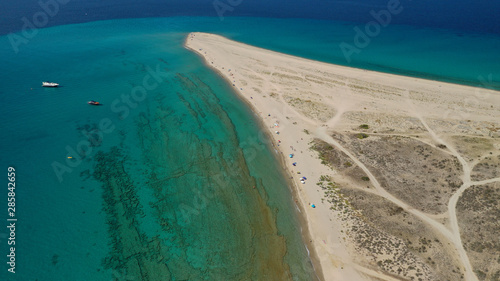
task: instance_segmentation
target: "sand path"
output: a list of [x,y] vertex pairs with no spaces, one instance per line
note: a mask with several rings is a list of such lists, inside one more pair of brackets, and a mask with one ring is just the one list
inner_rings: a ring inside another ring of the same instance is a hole
[[[467,281],[476,281],[477,278],[473,272],[467,255],[462,245],[460,234],[458,230],[458,224],[456,216],[455,207],[459,197],[466,188],[470,186],[470,179],[469,184],[465,184],[454,194],[450,200],[449,207],[448,216],[450,219],[451,231],[442,224],[434,219],[435,217],[415,209],[394,196],[385,190],[380,184],[377,179],[363,163],[348,150],[326,133],[326,129],[321,127],[317,129],[317,137],[335,147],[344,153],[366,173],[377,192],[381,196],[421,219],[424,222],[431,226],[444,237],[453,243],[460,257],[462,264],[465,268],[465,276]],[[453,212],[449,212],[452,207]]]
[[[462,166],[463,173],[462,178],[463,184],[451,197],[448,203],[448,215],[451,232],[447,228],[445,232],[442,228],[437,228],[441,234],[445,235],[454,245],[459,255],[461,263],[465,268],[465,281],[476,281],[478,280],[473,271],[470,261],[462,243],[456,211],[456,206],[460,197],[467,188],[470,187],[471,182],[470,175],[472,169],[467,162],[454,148],[451,143],[448,142],[439,137],[429,126],[419,112],[411,102],[411,100],[407,99],[412,114],[420,120],[420,121],[434,140],[438,143],[443,144],[451,151],[452,155],[456,157]],[[430,219],[427,215],[426,217]]]
[[[374,188],[368,191],[383,197],[420,219],[454,248],[452,255],[458,258],[466,281],[478,281],[462,243],[456,209],[458,200],[469,187],[500,182],[500,177],[479,181],[471,181],[471,172],[478,160],[468,162],[443,135],[460,130],[458,124],[448,128],[448,114],[460,116],[462,109],[469,113],[468,117],[477,122],[498,120],[499,112],[493,105],[500,105],[500,98],[495,91],[480,90],[488,94],[477,101],[476,107],[466,107],[461,101],[470,95],[471,91],[469,87],[413,78],[388,75],[320,63],[273,52],[238,43],[215,35],[197,33],[188,37],[186,44],[189,48],[204,57],[208,65],[220,72],[222,76],[234,84],[235,90],[254,107],[264,122],[279,122],[279,129],[274,126],[269,127],[273,140],[281,154],[296,153],[295,161],[303,164],[299,169],[316,183],[322,174],[332,171],[320,164],[314,153],[310,153],[308,141],[318,138],[346,154],[368,177]],[[448,200],[446,212],[439,214],[429,214],[416,209],[387,191],[377,178],[359,158],[330,135],[332,131],[350,133],[355,133],[347,121],[361,122],[354,114],[376,114],[390,118],[401,116],[421,125],[418,130],[389,133],[372,133],[378,136],[400,136],[413,138],[431,147],[441,144],[447,146],[441,151],[456,158],[462,167],[462,184]],[[384,272],[377,271],[370,265],[359,264],[345,253],[345,241],[335,238],[330,241],[333,232],[337,233],[343,226],[327,207],[319,203],[314,211],[307,205],[321,200],[322,196],[315,186],[297,184],[297,188],[312,237],[312,242],[320,259],[325,278],[329,280],[360,280],[360,276],[369,276],[376,279],[389,280],[399,280]],[[313,118],[310,111],[304,113],[304,107],[316,103],[322,104],[335,111],[333,117],[320,121]],[[299,171],[288,162],[284,161],[292,175]],[[290,104],[290,98],[299,99],[299,106]],[[304,137],[302,130],[313,134]],[[279,138],[274,130],[280,130]],[[282,141],[279,147],[278,138]]]

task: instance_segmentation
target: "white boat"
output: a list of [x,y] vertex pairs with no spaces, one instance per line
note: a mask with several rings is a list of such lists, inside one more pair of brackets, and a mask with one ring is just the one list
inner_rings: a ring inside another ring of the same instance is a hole
[[45,87],[58,87],[59,85],[58,83],[48,82],[42,82],[42,86]]

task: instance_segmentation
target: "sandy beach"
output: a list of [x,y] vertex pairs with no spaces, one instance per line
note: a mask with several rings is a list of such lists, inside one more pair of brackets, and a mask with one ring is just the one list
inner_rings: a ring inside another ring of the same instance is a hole
[[[382,73],[334,65],[287,55],[239,43],[217,35],[202,33],[190,33],[184,45],[204,58],[206,64],[219,72],[243,99],[247,101],[266,127],[295,185],[297,201],[307,222],[311,248],[319,276],[325,280],[461,280],[477,280],[481,272],[489,276],[500,270],[500,263],[488,263],[498,253],[493,249],[500,246],[493,232],[500,229],[497,221],[484,221],[482,229],[475,219],[498,211],[498,205],[470,205],[483,199],[485,191],[500,195],[500,93],[492,90]],[[478,245],[492,240],[494,247],[483,247],[479,252]]]

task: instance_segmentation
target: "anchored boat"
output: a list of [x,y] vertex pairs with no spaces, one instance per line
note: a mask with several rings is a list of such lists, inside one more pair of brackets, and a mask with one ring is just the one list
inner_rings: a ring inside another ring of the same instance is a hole
[[59,85],[58,83],[50,82],[42,82],[42,86],[45,87],[58,87]]
[[92,101],[88,101],[88,104],[93,105],[101,105],[99,102],[91,100]]

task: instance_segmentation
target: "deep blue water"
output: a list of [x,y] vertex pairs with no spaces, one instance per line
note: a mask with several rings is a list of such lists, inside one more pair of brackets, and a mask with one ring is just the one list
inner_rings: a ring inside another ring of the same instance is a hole
[[[285,53],[336,64],[379,71],[488,88],[500,89],[500,51],[500,36],[492,33],[481,33],[411,25],[391,24],[379,28],[377,33],[367,36],[366,23],[310,19],[227,17],[221,20],[217,17],[174,17],[173,20],[158,20],[154,18],[147,20],[136,19],[133,24],[141,24],[152,31],[159,27],[166,31],[171,30],[187,32],[194,31],[214,32],[236,40]],[[8,34],[0,39],[0,43],[11,49],[4,57],[8,61],[9,56],[21,52],[39,36],[43,29],[28,29],[26,31]],[[362,44],[358,44],[360,34],[355,30],[361,30],[367,41],[363,39]],[[117,24],[128,25],[126,21],[113,20]]]
[[[5,262],[0,273],[1,280],[262,280],[315,280],[315,275],[301,236],[298,215],[282,170],[255,117],[218,76],[203,65],[200,58],[183,48],[185,29],[193,28],[191,18],[106,21],[44,29],[15,56],[10,55],[11,49],[2,47],[1,57],[16,57],[2,64],[2,77],[10,82],[0,87],[0,101],[10,105],[3,110],[1,129],[9,137],[1,140],[3,170],[12,165],[16,170],[16,215],[18,219],[16,231],[17,275],[8,274]],[[55,80],[63,86],[56,89],[41,88],[42,80]],[[6,239],[1,238],[0,251],[7,254]],[[93,99],[100,101],[103,106],[89,106],[87,101]],[[1,205],[6,206],[7,192],[2,192]]]
[[[276,159],[254,116],[219,77],[203,65],[199,58],[181,47],[185,36],[192,31],[214,32],[239,41],[282,52],[322,61],[400,74],[500,89],[500,40],[494,16],[496,3],[467,1],[455,2],[403,2],[404,10],[348,60],[339,46],[342,42],[355,45],[355,28],[363,28],[370,19],[370,11],[384,8],[387,2],[282,2],[243,1],[222,20],[218,18],[211,1],[162,2],[112,1],[94,2],[73,0],[64,5],[47,23],[51,28],[38,29],[33,36],[23,35],[21,17],[32,18],[41,8],[34,0],[3,3],[0,15],[0,69],[0,101],[4,105],[0,127],[4,136],[0,141],[2,170],[11,165],[16,168],[17,232],[17,275],[6,274],[6,265],[0,272],[0,280],[160,280],[159,275],[174,280],[196,280],[261,279],[273,273],[279,279],[312,280],[314,274],[300,235],[300,229],[288,186]],[[125,99],[152,71],[160,73],[161,80],[138,100],[129,102]],[[59,81],[63,87],[56,89],[40,88],[43,80]],[[0,253],[7,253],[6,232],[0,232]],[[11,30],[26,40],[13,47]],[[104,106],[90,107],[85,102],[92,99],[100,101]],[[184,14],[214,16],[153,18]],[[6,206],[7,193],[5,189],[0,198],[0,206]],[[240,14],[262,17],[234,17]]]
[[[256,17],[325,19],[334,20],[360,22],[364,23],[371,20],[370,11],[386,9],[390,0],[353,0],[349,1],[319,0],[217,0],[149,0],[145,1],[131,0],[59,0],[60,6],[59,12],[49,21],[48,26],[82,22],[123,18],[162,17],[183,15],[190,16],[219,16],[216,7],[226,11],[223,16],[249,16]],[[487,0],[444,0],[440,1],[424,0],[419,1],[399,0],[405,11],[393,19],[393,23],[410,25],[420,27],[454,29],[460,32],[500,33],[500,19],[497,15],[500,10],[500,2]],[[32,18],[35,13],[42,10],[37,0],[19,0],[17,1],[3,1],[0,11],[0,34],[16,31],[22,28],[21,17]],[[52,2],[41,0],[42,3]]]

